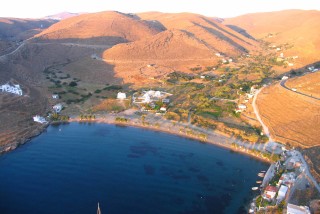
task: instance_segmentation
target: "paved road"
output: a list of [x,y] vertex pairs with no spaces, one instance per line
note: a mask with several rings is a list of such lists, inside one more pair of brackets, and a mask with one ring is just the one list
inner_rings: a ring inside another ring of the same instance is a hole
[[7,54],[5,54],[1,56],[0,55],[0,60],[2,60],[6,59],[6,57],[11,55],[15,53],[22,48],[25,44],[25,42],[24,42],[20,44],[16,49],[11,52]]
[[281,86],[286,89],[291,91],[292,92],[303,95],[304,96],[308,97],[313,99],[320,100],[320,98],[314,97],[310,95],[306,94],[303,93],[298,91],[294,91],[290,88],[288,88],[285,84],[287,80],[282,80],[280,83]]
[[315,187],[318,191],[319,192],[320,192],[320,188],[317,182],[311,174],[309,169],[308,165],[305,160],[301,153],[298,150],[297,153],[302,161],[304,166],[305,166],[304,171],[301,173],[304,173],[313,183]]
[[[258,109],[256,105],[256,99],[258,95],[263,88],[261,88],[255,95],[254,97],[253,104],[254,111],[256,115],[257,118],[261,124],[265,133],[269,138],[269,142],[268,143],[273,140],[270,137],[269,131],[268,127],[264,124],[260,117]],[[305,165],[303,173],[312,181],[316,189],[320,192],[320,188],[318,184],[310,172],[308,165],[300,152],[296,151],[299,156],[299,157],[303,163],[304,167]],[[285,85],[285,80],[282,80],[280,84],[287,89],[291,91],[291,89],[288,89]],[[302,93],[299,94],[301,94],[309,97],[309,96]],[[311,98],[318,99],[316,98],[310,96]]]

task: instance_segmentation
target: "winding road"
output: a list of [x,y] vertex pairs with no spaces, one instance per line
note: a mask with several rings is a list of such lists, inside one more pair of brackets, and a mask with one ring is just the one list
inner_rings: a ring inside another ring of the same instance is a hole
[[[299,151],[295,150],[297,155],[299,156],[299,159],[304,163],[302,163],[304,167],[302,173],[304,173],[308,180],[312,181],[312,182],[316,189],[320,192],[320,186],[312,175],[309,169],[309,167],[305,160],[303,156]],[[255,113],[258,120],[262,126],[265,134],[269,137],[269,141],[268,143],[272,142],[272,139],[271,139],[268,127],[264,124],[259,114],[259,112],[258,108],[256,104],[256,100],[258,95],[264,87],[262,89],[261,87],[255,95],[253,101],[253,108]],[[282,80],[280,83],[281,86],[293,92],[298,93],[305,96],[315,99],[320,100],[319,98],[309,96],[300,92],[297,92],[293,91],[285,85],[286,80]]]
[[0,60],[2,60],[6,59],[6,57],[11,55],[15,53],[19,50],[25,45],[27,40],[26,40],[22,42],[16,49],[11,52],[7,54],[5,54],[1,56],[0,55]]
[[300,94],[307,97],[318,100],[320,100],[320,98],[319,98],[306,94],[303,93],[298,91],[294,91],[290,88],[288,88],[285,84],[287,80],[286,78],[286,80],[282,80],[280,83],[281,86],[286,89],[290,91],[295,93]]

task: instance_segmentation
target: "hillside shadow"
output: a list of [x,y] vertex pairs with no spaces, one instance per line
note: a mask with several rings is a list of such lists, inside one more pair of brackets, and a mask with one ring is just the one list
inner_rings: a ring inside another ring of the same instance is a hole
[[255,41],[257,41],[254,37],[249,34],[246,30],[235,25],[226,25],[226,26],[239,33],[246,37]]
[[195,25],[202,28],[212,35],[219,38],[220,39],[228,43],[232,46],[241,51],[247,53],[250,52],[244,47],[231,39],[219,31],[212,28],[207,27],[199,24],[197,23],[192,23]]
[[205,21],[216,28],[225,33],[240,40],[241,41],[249,45],[253,45],[252,44],[246,41],[234,34],[230,32],[225,30],[226,29],[221,28],[220,26],[213,22],[209,20],[203,18],[204,22]]
[[[27,39],[26,36],[29,38],[33,36],[40,31],[35,29],[45,29],[49,27],[57,22],[56,20],[45,19],[41,20],[17,19],[19,18],[2,18],[7,21],[0,21],[0,39],[10,40],[12,41],[14,40]],[[24,33],[28,35],[24,36],[23,35]]]
[[98,37],[82,38],[72,38],[54,39],[50,39],[45,37],[47,36],[45,36],[41,37],[33,38],[32,41],[36,43],[68,43],[81,46],[89,45],[94,46],[100,46],[103,48],[107,48],[118,44],[130,42],[126,39],[120,36],[102,36]]

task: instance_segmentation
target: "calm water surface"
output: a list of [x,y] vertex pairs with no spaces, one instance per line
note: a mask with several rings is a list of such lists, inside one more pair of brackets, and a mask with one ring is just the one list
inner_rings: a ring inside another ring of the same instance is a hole
[[243,206],[247,204],[252,194],[251,188],[258,178],[257,173],[268,168],[266,164],[250,158],[212,145],[206,144],[172,135],[130,127],[122,127],[104,124],[84,124],[72,123],[68,125],[50,126],[46,132],[12,152],[0,156],[0,214],[49,214],[72,213],[83,214],[96,213],[97,202],[100,202],[102,214],[165,214],[173,213],[182,214],[215,213],[244,213]]

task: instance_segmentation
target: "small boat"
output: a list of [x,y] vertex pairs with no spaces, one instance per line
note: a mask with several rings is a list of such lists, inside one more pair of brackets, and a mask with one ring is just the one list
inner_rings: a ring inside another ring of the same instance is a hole
[[256,181],[257,184],[261,184],[263,182],[261,181]]
[[262,171],[260,172],[265,173],[267,171]]
[[265,174],[263,173],[258,173],[259,178],[260,177],[264,177]]
[[252,190],[258,190],[258,187],[252,187]]

